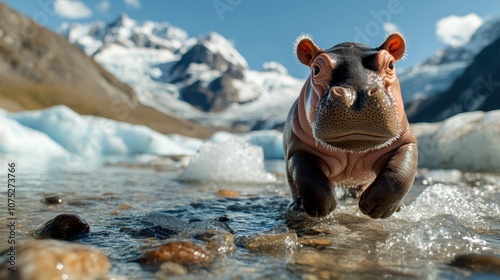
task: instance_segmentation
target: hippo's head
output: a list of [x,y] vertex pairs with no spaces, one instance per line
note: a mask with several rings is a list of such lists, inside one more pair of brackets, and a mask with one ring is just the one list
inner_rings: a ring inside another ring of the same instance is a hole
[[304,87],[305,94],[304,113],[312,129],[315,140],[321,144],[332,149],[349,152],[361,152],[378,149],[388,145],[398,138],[402,130],[402,124],[406,119],[401,95],[399,82],[396,75],[395,62],[403,57],[405,52],[405,42],[401,34],[395,33],[390,35],[380,47],[374,48],[358,43],[343,43],[326,50],[319,48],[309,37],[304,37],[298,40],[296,51],[299,61],[311,68],[311,73]]

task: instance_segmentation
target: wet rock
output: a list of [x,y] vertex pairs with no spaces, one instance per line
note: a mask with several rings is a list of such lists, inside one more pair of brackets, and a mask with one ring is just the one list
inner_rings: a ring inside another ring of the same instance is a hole
[[87,221],[86,221],[78,215],[74,214],[61,214],[48,221],[43,225],[34,233],[37,238],[47,238],[63,240],[67,240],[67,241],[79,239],[90,232],[90,226]]
[[248,249],[257,252],[274,252],[289,251],[297,248],[298,244],[298,236],[294,233],[286,233],[282,234],[267,234],[259,235],[255,236],[248,241],[244,246]]
[[338,271],[342,268],[338,261],[336,256],[332,254],[326,254],[318,250],[313,250],[308,248],[303,250],[298,251],[294,256],[294,261],[296,266],[301,270],[309,272],[314,272],[314,274],[318,275],[317,272],[323,269],[327,268],[332,271]]
[[57,196],[49,196],[51,197],[46,197],[42,199],[42,202],[48,205],[57,205],[62,203],[62,201],[61,197]]
[[491,254],[478,254],[472,253],[470,254],[457,255],[451,262],[450,265],[458,267],[467,268],[476,271],[500,274],[500,256]]
[[234,235],[228,232],[219,230],[211,230],[201,233],[195,237],[205,242],[207,249],[217,253],[218,254],[228,254],[236,250],[236,246],[234,242]]
[[227,223],[228,219],[224,217],[220,217],[219,219],[213,220],[210,219],[198,221],[194,221],[190,223],[189,224],[187,228],[188,233],[194,234],[198,234],[201,232],[209,230],[219,230],[226,231],[230,233],[234,233],[234,232],[229,226]]
[[230,190],[225,189],[221,189],[217,191],[217,196],[227,198],[234,198],[242,196],[238,193],[238,192]]
[[117,205],[116,209],[108,213],[111,215],[117,215],[124,211],[130,210],[133,207],[130,204],[126,203],[121,203]]
[[308,236],[300,239],[300,241],[299,241],[301,245],[311,247],[318,248],[322,248],[327,247],[333,244],[332,240],[327,238],[323,238],[314,236]]
[[188,271],[185,266],[183,266],[179,264],[171,262],[166,262],[161,264],[157,273],[156,274],[157,278],[161,278],[166,276],[167,275],[183,275],[189,272]]
[[186,229],[187,223],[178,218],[174,217],[174,216],[159,212],[152,212],[145,215],[143,219],[144,222],[152,224],[156,227],[160,227],[164,231],[171,234],[177,234],[181,232]]
[[34,280],[73,279],[114,279],[108,275],[110,267],[110,263],[106,255],[99,249],[95,247],[56,240],[33,240],[21,245],[16,246],[16,273],[8,271],[9,266],[7,255],[0,256],[1,261],[0,268],[0,279]]
[[121,204],[117,205],[116,210],[121,211],[125,210],[129,210],[133,207],[130,204],[126,203],[119,203]]
[[205,267],[209,266],[213,259],[212,255],[210,254],[208,250],[201,246],[187,241],[172,241],[145,252],[140,259],[141,264],[147,266],[158,266],[164,263],[169,262],[176,263],[190,268],[195,267]]

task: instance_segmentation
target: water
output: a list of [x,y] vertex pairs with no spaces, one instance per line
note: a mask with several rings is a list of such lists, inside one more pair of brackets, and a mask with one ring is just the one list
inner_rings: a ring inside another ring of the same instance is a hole
[[[441,170],[420,170],[414,186],[405,200],[406,208],[387,220],[373,220],[360,213],[354,200],[341,202],[334,214],[322,219],[312,219],[285,211],[291,195],[284,179],[284,163],[280,161],[266,162],[266,168],[276,176],[278,182],[267,184],[209,182],[205,183],[186,182],[174,180],[183,170],[140,164],[149,159],[139,158],[107,159],[100,161],[89,161],[76,158],[70,161],[41,161],[16,159],[16,214],[18,218],[17,241],[31,239],[30,232],[46,221],[60,213],[77,213],[91,224],[91,234],[76,242],[97,246],[105,251],[112,263],[112,273],[132,279],[157,279],[155,273],[144,269],[136,262],[144,249],[169,237],[180,238],[174,233],[159,232],[144,220],[147,214],[153,212],[167,214],[180,219],[181,223],[217,221],[221,227],[228,226],[234,233],[238,250],[226,256],[221,256],[208,268],[201,268],[176,277],[180,279],[445,279],[492,279],[497,276],[447,266],[456,254],[472,252],[500,254],[500,175],[480,174]],[[265,252],[253,252],[242,246],[253,236],[268,233],[277,234],[295,231],[299,236],[298,245]],[[58,194],[64,201],[62,205],[49,206],[42,203],[41,198]],[[226,198],[216,195],[221,188],[239,192],[240,197]],[[6,179],[8,158],[0,158],[1,173]],[[1,226],[0,236],[7,236],[7,229]],[[0,194],[6,199],[7,193],[4,184]],[[3,222],[7,216],[3,208],[0,216]],[[5,249],[7,244],[2,240],[0,249]],[[131,164],[108,164],[126,161]]]

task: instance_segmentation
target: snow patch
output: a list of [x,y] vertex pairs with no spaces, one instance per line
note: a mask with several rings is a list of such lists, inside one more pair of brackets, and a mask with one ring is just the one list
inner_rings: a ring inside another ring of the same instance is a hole
[[244,69],[248,69],[248,63],[244,58],[234,47],[234,45],[221,35],[215,32],[211,32],[206,35],[199,38],[199,41],[213,53],[215,54],[218,53],[222,55],[226,61],[228,61],[230,64],[242,66]]
[[266,62],[263,64],[263,68],[265,72],[275,72],[280,74],[287,75],[288,73],[287,69],[280,63],[279,62],[271,61],[270,62]]

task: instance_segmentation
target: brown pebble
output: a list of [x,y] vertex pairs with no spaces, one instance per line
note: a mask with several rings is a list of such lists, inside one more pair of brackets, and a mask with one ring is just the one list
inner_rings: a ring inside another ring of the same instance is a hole
[[133,207],[129,204],[127,203],[120,203],[116,208],[116,210],[120,211],[125,210],[129,210]]
[[458,255],[451,261],[450,265],[453,266],[466,268],[471,269],[475,271],[487,272],[491,273],[500,274],[500,256],[492,254],[480,254],[473,253],[469,254]]
[[[107,277],[111,265],[106,255],[98,248],[91,246],[56,240],[32,240],[22,244],[16,244],[17,256],[15,265],[18,269],[15,273],[9,272],[10,263],[2,261],[0,264],[0,279],[39,280],[68,279],[112,279]],[[0,256],[1,260],[5,256]]]
[[54,239],[65,240],[69,241],[78,239],[82,237],[86,234],[90,232],[90,226],[87,221],[86,221],[78,215],[74,214],[61,214],[48,221],[44,224],[34,233],[37,238],[49,238]]
[[151,250],[145,252],[141,258],[141,264],[148,266],[152,266],[159,265],[166,262],[171,262],[190,267],[193,266],[198,266],[205,267],[209,265],[213,259],[210,253],[205,248],[193,243],[185,241],[171,241]]
[[187,273],[187,269],[183,266],[179,264],[171,262],[165,262],[160,265],[159,270],[156,275],[160,277],[162,276],[167,275],[183,275]]
[[219,230],[208,230],[196,236],[200,240],[204,241],[208,249],[219,254],[227,254],[232,252],[236,250],[236,246],[234,242],[234,235],[228,232]]
[[51,197],[46,197],[42,199],[42,202],[48,205],[55,205],[60,204],[62,203],[62,199],[58,196],[49,196]]
[[255,236],[248,241],[245,245],[247,249],[258,252],[275,252],[288,250],[292,250],[296,248],[298,244],[298,236],[294,233],[285,233],[283,234],[267,234],[259,235]]
[[223,197],[226,198],[234,198],[242,196],[238,193],[238,192],[230,190],[225,189],[221,189],[217,192],[217,196]]
[[312,237],[314,238],[305,238],[301,240],[300,239],[300,244],[304,246],[315,247],[326,247],[332,245],[332,240],[323,238],[316,238]]

